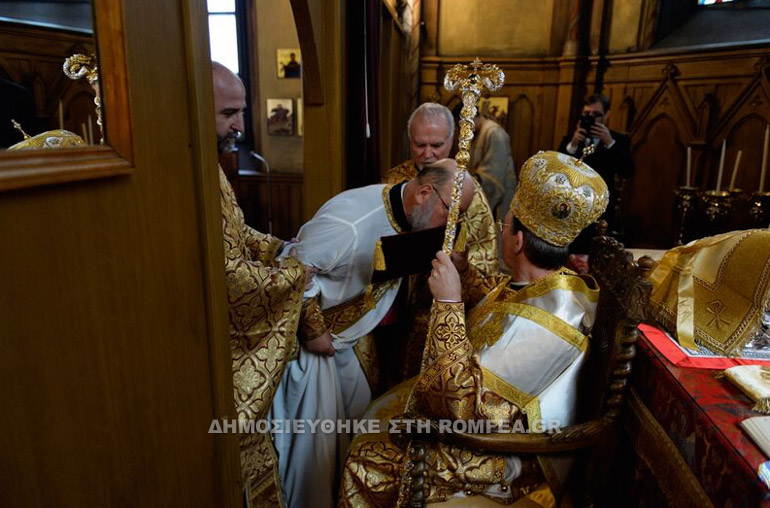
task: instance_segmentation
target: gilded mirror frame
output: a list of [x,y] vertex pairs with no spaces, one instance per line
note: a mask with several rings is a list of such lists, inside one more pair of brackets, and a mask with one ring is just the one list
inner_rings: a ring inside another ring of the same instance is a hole
[[108,144],[77,148],[56,150],[6,151],[0,152],[0,191],[17,189],[99,178],[132,173],[134,169],[131,118],[128,95],[126,52],[122,24],[123,0],[93,0],[96,41],[102,97],[104,105],[104,122]]

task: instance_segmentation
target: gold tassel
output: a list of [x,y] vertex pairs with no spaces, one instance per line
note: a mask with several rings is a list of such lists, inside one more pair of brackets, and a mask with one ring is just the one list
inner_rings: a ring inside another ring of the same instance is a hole
[[753,411],[765,414],[770,414],[770,398],[763,398],[758,400],[752,408]]
[[[366,291],[364,297],[364,301],[366,308],[371,309],[375,308],[376,303],[374,299],[373,292],[373,286],[371,283],[367,285]],[[379,245],[379,240],[378,243]]]
[[382,247],[381,241],[377,239],[373,261],[373,268],[378,271],[382,271],[386,270],[386,265],[384,253]]
[[460,229],[455,242],[454,249],[452,249],[456,252],[462,252],[466,249],[467,239],[467,227],[465,222],[461,222]]

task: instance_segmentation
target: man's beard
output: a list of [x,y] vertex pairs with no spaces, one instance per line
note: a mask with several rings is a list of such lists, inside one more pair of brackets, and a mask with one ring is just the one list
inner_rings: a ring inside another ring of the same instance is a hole
[[241,138],[241,133],[237,131],[230,131],[224,138],[218,139],[218,153],[221,154],[233,152],[235,149],[235,143]]
[[427,229],[430,227],[430,223],[433,210],[437,197],[433,195],[427,202],[420,206],[415,207],[408,216],[408,221],[413,230],[417,231]]

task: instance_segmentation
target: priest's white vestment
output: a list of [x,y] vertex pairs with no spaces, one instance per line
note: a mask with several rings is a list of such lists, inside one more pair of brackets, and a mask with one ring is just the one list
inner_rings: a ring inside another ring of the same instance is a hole
[[[301,347],[298,358],[288,363],[274,399],[270,418],[274,420],[304,420],[304,433],[274,433],[274,442],[278,453],[281,482],[287,505],[291,508],[318,507],[333,507],[339,470],[346,456],[350,438],[347,432],[338,432],[337,421],[360,418],[371,399],[371,390],[352,348],[359,339],[373,330],[391,307],[399,288],[400,280],[393,282],[375,303],[374,307],[345,329],[332,334],[336,356],[327,357],[307,352]],[[323,311],[365,295],[373,273],[372,263],[376,244],[380,237],[397,234],[403,225],[402,184],[398,186],[374,185],[345,191],[326,202],[311,220],[302,226],[298,235],[299,243],[288,244],[297,259],[319,270],[306,294],[306,298],[316,297]],[[335,424],[334,432],[324,432],[321,424],[313,425],[322,420],[333,420]],[[394,218],[394,207],[400,220]]]

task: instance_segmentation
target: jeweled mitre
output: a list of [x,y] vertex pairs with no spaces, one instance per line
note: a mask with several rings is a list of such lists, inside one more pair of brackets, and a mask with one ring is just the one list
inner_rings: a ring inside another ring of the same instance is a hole
[[585,163],[571,156],[553,151],[540,151],[525,162],[521,169],[519,182],[511,206],[511,210],[515,217],[535,235],[548,243],[559,246],[565,246],[571,243],[583,229],[598,219],[607,207],[609,199],[608,188],[601,176]]
[[79,136],[69,131],[58,129],[44,132],[35,136],[25,139],[8,148],[8,150],[50,149],[51,148],[71,148],[86,145],[85,141]]

